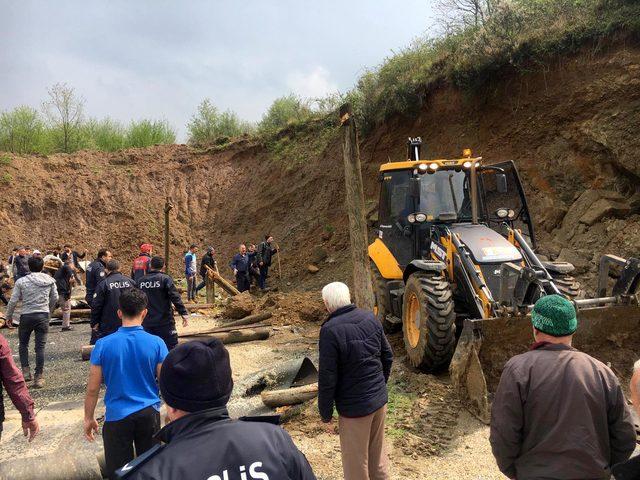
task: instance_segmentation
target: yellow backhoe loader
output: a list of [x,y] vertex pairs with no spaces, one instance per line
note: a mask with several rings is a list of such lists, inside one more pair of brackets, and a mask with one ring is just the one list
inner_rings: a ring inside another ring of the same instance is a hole
[[[597,299],[585,299],[580,285],[571,275],[574,268],[570,263],[542,260],[536,253],[536,238],[524,191],[513,161],[487,165],[467,149],[459,159],[422,160],[420,137],[408,140],[408,160],[383,164],[380,168],[380,196],[375,240],[369,247],[376,301],[376,315],[388,333],[402,328],[407,355],[412,365],[429,373],[450,369],[452,382],[471,409],[482,420],[488,423],[490,401],[505,363],[513,355],[524,352],[533,341],[529,313],[535,301],[543,295],[561,294],[573,301],[579,316],[579,329],[575,339],[576,347],[610,364],[621,377],[628,376],[640,344],[640,308],[637,303],[640,280],[640,261],[605,255],[601,261]],[[607,295],[611,275],[617,277],[611,293]]]

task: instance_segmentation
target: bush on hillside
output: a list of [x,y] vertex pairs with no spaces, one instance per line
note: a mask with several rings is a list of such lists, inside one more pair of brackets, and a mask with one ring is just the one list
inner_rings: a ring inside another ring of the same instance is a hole
[[189,143],[193,145],[202,146],[214,144],[219,144],[221,138],[237,137],[242,134],[253,132],[255,128],[251,123],[241,120],[236,113],[229,110],[221,113],[209,99],[204,99],[200,104],[196,113],[192,117],[187,126],[189,134]]
[[146,147],[161,144],[170,144],[175,143],[176,133],[166,120],[158,121],[145,119],[131,123],[126,133],[125,142],[125,147]]
[[311,117],[311,110],[308,104],[297,96],[293,94],[289,94],[275,100],[269,108],[258,125],[258,132],[265,134],[271,134],[293,123],[300,122],[307,120]]

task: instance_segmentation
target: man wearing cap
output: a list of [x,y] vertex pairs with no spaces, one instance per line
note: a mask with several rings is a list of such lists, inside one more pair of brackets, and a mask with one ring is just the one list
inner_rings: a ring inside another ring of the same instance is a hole
[[87,266],[86,279],[86,295],[85,300],[91,307],[93,300],[93,296],[97,287],[104,279],[106,275],[105,269],[106,265],[112,258],[112,253],[107,249],[103,248],[98,251],[97,258]]
[[167,413],[170,423],[158,433],[157,438],[164,443],[131,462],[118,471],[119,478],[133,479],[198,480],[208,479],[283,480],[292,479],[311,480],[316,478],[308,462],[284,430],[271,422],[272,417],[260,417],[231,420],[226,407],[233,389],[233,382],[228,352],[219,340],[213,339],[206,342],[194,341],[179,345],[169,353],[162,366],[159,381],[161,394],[167,406]]
[[97,286],[92,303],[90,324],[92,329],[92,334],[90,344],[94,345],[97,340],[113,333],[118,330],[122,323],[118,313],[120,295],[125,290],[135,286],[135,282],[131,279],[120,272],[120,265],[117,260],[112,259],[107,262],[105,269],[106,275],[103,281]]
[[148,313],[143,322],[143,327],[147,332],[160,337],[165,343],[169,350],[173,349],[178,343],[178,339],[172,304],[181,316],[183,327],[188,326],[188,313],[176,288],[172,278],[168,275],[162,272],[164,265],[164,258],[155,255],[150,261],[149,272],[137,282],[138,287],[148,296]]
[[558,295],[547,295],[537,301],[532,312],[533,335],[535,342],[529,351],[511,358],[506,364],[497,389],[492,407],[490,442],[499,468],[509,478],[518,480],[539,479],[609,479],[612,465],[628,459],[635,447],[635,429],[617,377],[606,365],[572,347],[572,338],[578,327],[575,308],[571,302]]
[[140,252],[138,256],[134,259],[131,272],[131,277],[134,281],[138,282],[143,276],[147,274],[150,269],[149,265],[153,248],[151,244],[143,243],[140,247]]

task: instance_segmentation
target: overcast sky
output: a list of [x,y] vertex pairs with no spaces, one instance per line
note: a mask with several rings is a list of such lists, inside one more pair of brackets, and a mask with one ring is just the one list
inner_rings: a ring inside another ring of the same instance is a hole
[[47,87],[57,82],[66,82],[86,99],[86,115],[100,118],[108,116],[124,121],[143,118],[166,118],[179,132],[179,140],[185,140],[185,125],[201,100],[207,96],[221,109],[231,109],[247,120],[257,121],[275,98],[293,92],[304,97],[318,97],[332,92],[349,90],[366,68],[378,65],[386,57],[409,44],[415,37],[425,34],[432,23],[432,0],[244,0],[240,1],[132,0],[54,1],[0,0],[0,111],[22,104],[39,106],[46,95]]

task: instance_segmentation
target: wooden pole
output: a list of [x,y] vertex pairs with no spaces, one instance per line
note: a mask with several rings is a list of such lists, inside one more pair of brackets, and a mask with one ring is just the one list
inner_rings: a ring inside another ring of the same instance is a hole
[[281,261],[280,259],[281,255],[281,251],[279,245],[280,244],[276,244],[277,254],[276,252],[277,257],[278,271],[279,280],[283,279],[282,278],[281,271]]
[[340,119],[343,136],[343,155],[345,175],[346,203],[349,220],[351,249],[353,265],[354,298],[357,306],[364,309],[372,310],[375,302],[371,280],[368,253],[368,240],[360,157],[359,153],[356,123],[352,113],[350,104],[346,104],[340,107]]
[[313,384],[297,387],[279,390],[265,391],[261,392],[261,398],[264,404],[269,407],[274,408],[302,403],[315,398],[318,394],[318,383],[313,383]]
[[173,207],[172,202],[170,197],[167,197],[164,208],[164,230],[165,268],[165,272],[170,276],[170,265],[169,261],[170,249],[170,218],[169,214]]

